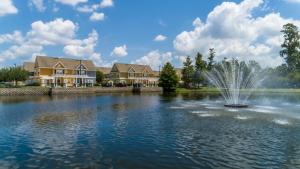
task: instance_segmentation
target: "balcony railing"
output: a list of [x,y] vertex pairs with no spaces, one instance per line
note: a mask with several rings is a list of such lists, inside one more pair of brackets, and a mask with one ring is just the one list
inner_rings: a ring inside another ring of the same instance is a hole
[[77,75],[63,74],[52,74],[53,77],[63,77],[78,78],[96,78],[96,76],[81,75]]

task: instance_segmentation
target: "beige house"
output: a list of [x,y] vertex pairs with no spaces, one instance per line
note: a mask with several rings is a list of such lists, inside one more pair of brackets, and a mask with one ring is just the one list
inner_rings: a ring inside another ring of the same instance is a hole
[[111,69],[109,76],[110,82],[114,84],[125,84],[131,86],[135,84],[140,84],[143,86],[157,86],[159,77],[157,72],[153,71],[149,65],[128,64],[119,63],[115,63]]
[[[31,80],[38,82],[43,86],[62,87],[70,87],[89,86],[93,86],[96,80],[96,68],[94,64],[91,60],[79,60],[67,58],[62,58],[43,56],[37,56],[34,63],[34,73]],[[30,68],[33,69],[31,64],[24,63],[24,68],[25,70]]]
[[111,71],[111,68],[109,67],[96,67],[96,71],[99,71],[103,73],[105,77],[105,78],[109,78],[109,75]]

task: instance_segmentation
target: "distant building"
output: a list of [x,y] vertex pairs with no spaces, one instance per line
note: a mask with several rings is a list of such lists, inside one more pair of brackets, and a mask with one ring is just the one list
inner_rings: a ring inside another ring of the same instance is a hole
[[25,82],[25,84],[32,84],[34,82],[34,78],[32,77],[34,77],[35,69],[35,63],[33,62],[24,62],[23,65],[23,69],[29,72],[29,77]]
[[184,82],[182,80],[182,68],[175,68],[176,74],[177,75],[179,79],[179,83],[180,83]]
[[[96,67],[92,60],[81,60],[66,58],[62,58],[43,56],[36,56],[35,62],[24,62],[23,67],[26,71],[30,72],[30,77],[27,83],[39,82],[41,86],[56,87],[72,87],[89,86],[93,86],[96,82],[96,71],[99,71],[103,73],[105,78],[103,83],[110,84],[107,86],[133,86],[136,84],[147,87],[148,86],[158,86],[160,73],[161,72],[152,70],[149,65],[131,64],[119,63],[115,63],[112,68],[108,67]],[[178,68],[175,68],[176,74],[181,81],[182,75],[182,69]]]
[[135,84],[139,84],[143,86],[157,86],[158,84],[159,75],[157,72],[153,71],[149,65],[127,64],[119,63],[115,63],[112,68],[109,75],[109,79],[111,83],[117,84],[122,83],[120,84],[125,84],[131,86]]
[[[35,60],[34,67],[34,76],[31,78],[38,82],[40,82],[42,86],[63,87],[70,87],[89,86],[93,86],[96,80],[96,68],[92,60],[80,60],[76,59],[62,58],[43,56],[37,56]],[[24,67],[29,67],[29,65],[24,64]]]
[[28,71],[30,76],[34,76],[35,68],[35,63],[33,62],[24,62],[23,65],[23,69],[27,71]]
[[96,67],[96,71],[99,71],[103,73],[106,80],[107,79],[109,78],[109,76],[111,69],[110,67]]

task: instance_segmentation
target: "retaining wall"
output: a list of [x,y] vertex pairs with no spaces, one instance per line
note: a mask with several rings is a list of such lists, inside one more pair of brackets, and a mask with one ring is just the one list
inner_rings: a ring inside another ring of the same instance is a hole
[[8,96],[25,95],[49,95],[50,93],[50,88],[42,87],[22,87],[20,88],[0,88],[0,96]]
[[158,87],[149,87],[141,88],[121,87],[104,88],[100,87],[82,88],[56,88],[36,87],[24,87],[22,88],[0,88],[0,96],[22,95],[53,95],[74,94],[84,94],[105,93],[125,93],[136,92],[140,93],[153,92],[162,92],[162,88]]

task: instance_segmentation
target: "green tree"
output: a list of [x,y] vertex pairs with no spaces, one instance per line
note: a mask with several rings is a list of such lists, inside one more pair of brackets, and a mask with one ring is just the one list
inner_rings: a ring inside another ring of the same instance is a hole
[[280,31],[283,33],[284,41],[282,45],[281,44],[282,49],[280,52],[280,56],[284,58],[288,66],[288,67],[291,71],[295,71],[296,69],[300,69],[300,55],[299,51],[300,45],[299,40],[300,38],[297,26],[291,23],[289,23],[284,25],[282,30]]
[[0,82],[7,82],[8,80],[8,75],[9,69],[7,68],[4,68],[0,69]]
[[202,75],[203,72],[206,71],[207,64],[206,61],[203,60],[203,55],[198,52],[195,58],[195,67],[194,78],[193,80],[197,87],[199,88],[200,84],[205,82],[203,81],[205,80],[203,76]]
[[160,73],[159,82],[159,86],[161,86],[165,92],[175,91],[178,83],[179,81],[179,79],[174,68],[171,64],[172,63],[167,62],[163,67],[161,72]]
[[103,72],[99,71],[96,71],[96,82],[98,83],[102,83],[104,79],[104,75]]
[[186,59],[186,60],[183,64],[184,66],[182,70],[182,79],[184,83],[184,84],[186,87],[190,87],[190,86],[193,81],[194,73],[194,71],[195,73],[194,68],[192,64],[192,61],[188,55]]
[[216,53],[214,49],[215,48],[210,48],[209,51],[208,62],[207,66],[207,70],[212,70],[212,69],[214,65],[214,61],[215,53]]
[[20,67],[11,67],[9,68],[2,68],[0,71],[0,81],[3,82],[15,82],[15,86],[17,86],[19,80],[20,81],[25,81],[29,76],[29,72],[25,70]]
[[10,68],[11,75],[10,75],[11,77],[11,81],[12,79],[15,83],[15,87],[16,86],[18,85],[18,81],[23,81],[27,80],[29,76],[29,72],[20,67],[12,67],[14,68]]
[[207,65],[206,61],[203,60],[203,55],[198,52],[195,59],[195,70],[198,71],[204,71],[206,69],[206,65]]

